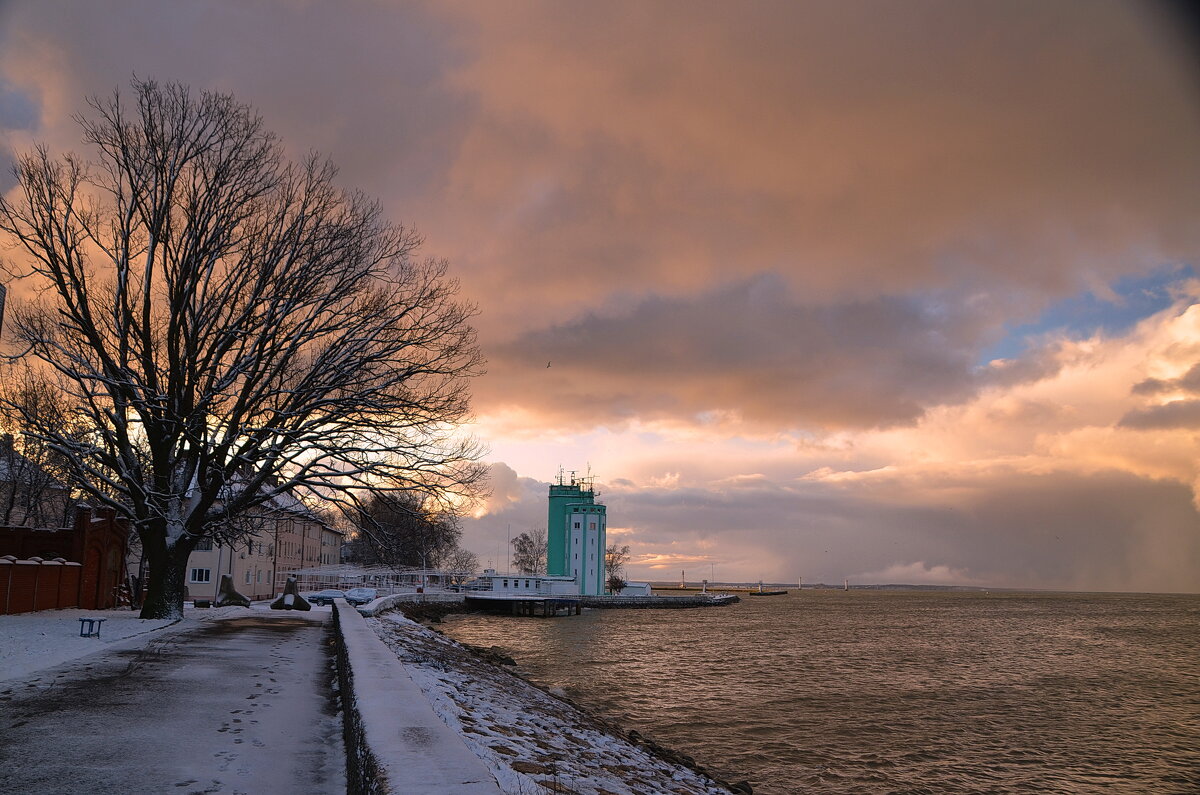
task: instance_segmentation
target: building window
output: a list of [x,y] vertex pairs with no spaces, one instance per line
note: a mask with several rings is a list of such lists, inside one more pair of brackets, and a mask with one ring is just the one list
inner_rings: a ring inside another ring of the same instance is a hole
[[245,574],[245,584],[250,584],[251,582],[251,573],[248,569]]
[[578,553],[574,553],[574,559],[577,560],[578,560]]
[[211,582],[211,570],[207,568],[192,568],[190,574],[190,581],[194,583],[207,583]]
[[581,523],[579,522],[575,522],[574,524],[574,528],[577,529],[578,529],[581,527]]
[[256,576],[257,578],[256,582],[261,583],[262,579],[262,574],[261,570],[259,571],[258,571]]
[[198,551],[209,551],[213,549],[213,542],[211,538],[204,538],[198,541],[194,549]]

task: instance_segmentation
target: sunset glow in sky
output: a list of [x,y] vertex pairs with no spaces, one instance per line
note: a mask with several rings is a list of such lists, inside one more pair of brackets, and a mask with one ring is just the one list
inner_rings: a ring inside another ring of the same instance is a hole
[[258,109],[294,155],[317,149],[340,164],[342,182],[380,198],[390,216],[423,232],[426,254],[446,257],[472,302],[489,372],[475,382],[476,434],[489,448],[493,493],[465,525],[465,546],[503,567],[506,536],[545,523],[545,489],[560,467],[596,474],[613,541],[632,546],[631,578],[796,581],[925,583],[1097,590],[1200,591],[1200,57],[1185,19],[1151,2],[883,2],[386,2],[382,0],[213,0],[209,2],[0,0],[0,190],[11,190],[10,155],[42,140],[55,152],[82,147],[71,115],[85,110],[84,96],[127,86],[132,75],[226,91]]

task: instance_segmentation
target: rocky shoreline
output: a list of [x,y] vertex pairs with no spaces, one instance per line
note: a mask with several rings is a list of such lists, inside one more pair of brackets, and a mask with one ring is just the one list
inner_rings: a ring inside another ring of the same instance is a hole
[[[560,695],[537,686],[512,669],[516,663],[499,649],[485,649],[463,645],[395,611],[367,621],[396,655],[439,715],[491,769],[504,792],[523,795],[542,792],[577,793],[584,795],[658,795],[665,792],[680,795],[747,795],[753,791],[747,782],[731,783],[716,777],[689,756],[657,744],[635,731],[626,731]],[[440,616],[420,616],[437,621]]]

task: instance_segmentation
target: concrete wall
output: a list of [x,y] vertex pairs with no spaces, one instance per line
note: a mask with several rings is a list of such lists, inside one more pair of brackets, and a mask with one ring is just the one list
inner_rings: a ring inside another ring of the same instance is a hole
[[395,654],[367,624],[363,616],[341,599],[335,601],[333,613],[337,637],[338,672],[345,724],[348,789],[350,793],[404,793],[461,793],[465,795],[499,795],[501,790],[487,767],[466,745],[461,737],[439,718]]

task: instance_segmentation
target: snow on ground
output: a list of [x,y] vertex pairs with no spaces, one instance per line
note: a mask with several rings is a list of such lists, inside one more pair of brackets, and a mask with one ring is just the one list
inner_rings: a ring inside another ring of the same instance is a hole
[[[0,734],[0,793],[82,795],[98,793],[199,793],[320,795],[346,791],[343,725],[333,692],[332,630],[328,611],[273,611],[258,603],[252,608],[186,609],[180,622],[140,622],[131,611],[63,611],[0,617],[0,650],[25,670],[80,651],[69,635],[93,653],[0,684],[0,714],[5,718]],[[101,639],[78,637],[78,615],[107,618]],[[32,649],[13,654],[9,640],[24,637],[41,644],[43,658],[34,664]],[[109,640],[109,621],[123,626]]]
[[500,666],[484,661],[461,645],[396,613],[368,620],[380,637],[394,650],[437,713],[491,769],[505,794],[530,795],[547,791],[585,795],[728,794],[729,790],[698,772],[659,758],[564,700],[555,697]]
[[[141,620],[132,610],[90,610],[65,609],[0,616],[0,680],[22,678],[34,672],[94,653],[134,636],[146,635],[174,624],[172,620]],[[106,620],[100,626],[100,637],[80,637],[80,621],[82,617]]]
[[[0,616],[0,681],[24,678],[33,673],[119,644],[123,647],[147,643],[156,632],[194,627],[199,621],[208,621],[245,614],[246,608],[231,607],[210,609],[197,609],[187,606],[182,620],[158,619],[139,619],[136,612],[128,609],[100,610],[65,609]],[[99,637],[80,637],[80,618],[84,617],[95,619],[104,618]],[[254,604],[252,609],[266,610],[268,602]]]

